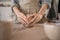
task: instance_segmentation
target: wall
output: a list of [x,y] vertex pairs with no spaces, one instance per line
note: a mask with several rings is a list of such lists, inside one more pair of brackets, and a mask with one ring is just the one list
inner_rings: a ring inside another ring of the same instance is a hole
[[[12,16],[11,5],[11,1],[7,1],[3,2],[4,1],[0,2],[1,3],[5,5],[6,7],[1,7],[0,5],[0,21],[11,21],[12,20]],[[6,6],[8,5],[10,5],[10,6]]]

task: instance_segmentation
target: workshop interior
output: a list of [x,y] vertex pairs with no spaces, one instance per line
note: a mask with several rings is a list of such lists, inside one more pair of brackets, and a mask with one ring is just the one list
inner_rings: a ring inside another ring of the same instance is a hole
[[[47,10],[49,11],[45,12],[47,13],[47,18],[45,19],[47,20],[43,19],[44,20],[47,21],[43,23],[42,21],[40,24],[40,21],[32,25],[32,26],[28,24],[23,24],[23,23],[21,20],[22,23],[19,22],[20,20],[18,22],[17,17],[17,16],[14,11],[13,13],[12,10],[13,12],[11,4],[12,5],[13,5],[12,0],[0,0],[0,40],[60,40],[60,0],[53,0],[53,2],[51,2],[51,8]],[[30,1],[31,1],[32,4],[32,1],[36,2],[34,1],[38,2],[40,0],[20,0],[21,1],[22,1],[21,3],[22,5],[27,2]],[[26,10],[23,11],[26,11],[27,10],[27,6],[26,8],[24,7]],[[32,7],[32,11],[30,11],[30,12],[34,11]],[[23,2],[24,1],[26,2],[23,3]],[[25,6],[26,5],[28,4],[23,5]],[[23,7],[24,6],[21,7],[22,9]],[[28,12],[30,10],[29,8]],[[17,1],[18,0],[14,0],[16,1]],[[42,1],[40,2],[42,3]],[[50,0],[47,0],[48,1]],[[18,2],[16,2],[16,3],[17,3]],[[52,5],[52,3],[53,3],[53,4]],[[42,4],[42,5],[43,5],[44,4]],[[19,9],[19,8],[18,7],[18,9]],[[42,12],[43,12],[43,11],[42,10]],[[48,14],[49,13],[51,14]],[[49,17],[49,15],[50,15],[50,16]],[[54,16],[54,17],[53,18],[53,16]],[[23,17],[23,19],[24,19],[24,18]],[[32,23],[33,23],[33,22],[32,21]],[[45,1],[45,0],[44,0],[44,1]]]

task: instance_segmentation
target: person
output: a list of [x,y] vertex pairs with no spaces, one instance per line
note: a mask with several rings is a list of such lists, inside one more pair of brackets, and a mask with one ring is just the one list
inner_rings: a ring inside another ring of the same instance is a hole
[[51,8],[51,4],[52,0],[12,0],[12,11],[16,14],[17,18],[17,20],[23,24],[33,25],[38,22],[40,21],[41,22],[43,21],[41,20],[46,21],[46,16],[45,18],[46,12],[45,14],[46,10],[47,10]]
[[59,0],[52,0],[51,5],[51,7],[48,13],[47,18],[51,21],[57,22],[55,21],[58,20],[59,20],[58,13],[59,9],[58,11],[59,5],[58,7]]

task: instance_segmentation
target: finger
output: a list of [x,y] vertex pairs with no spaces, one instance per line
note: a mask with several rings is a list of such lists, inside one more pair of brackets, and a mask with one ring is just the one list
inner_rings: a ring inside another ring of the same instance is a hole
[[33,14],[27,15],[27,18],[37,15],[35,14],[37,13]]
[[35,16],[27,16],[27,19],[33,18]]
[[32,23],[32,25],[38,22],[43,18],[41,17],[43,16],[39,15],[36,20]]
[[25,21],[20,18],[18,18],[19,20],[22,24],[26,24]]
[[26,19],[27,17],[26,16],[22,14],[22,17]]
[[34,19],[34,15],[28,15],[27,18],[29,22],[33,17]]
[[37,16],[35,16],[29,23],[30,24],[35,21],[33,20],[36,20]]
[[28,24],[28,20],[24,18],[20,18],[24,21],[25,21],[26,24]]
[[35,18],[33,16],[29,16],[28,18],[27,16],[28,21],[29,21],[33,18]]
[[28,22],[27,18],[21,16],[19,17],[18,15],[18,18],[22,18],[20,19],[24,20],[27,24]]
[[27,19],[26,16],[21,16],[23,15],[19,16],[17,16],[25,19],[23,20]]
[[19,20],[23,20],[26,24],[26,22],[25,18],[21,17],[18,17]]
[[38,18],[31,24],[33,25],[41,20]]
[[21,24],[27,24],[22,20],[20,18],[19,22],[23,23]]
[[25,13],[21,13],[17,15],[20,16],[24,18],[25,18],[27,17],[23,14]]
[[18,14],[17,13],[17,17],[25,18],[26,20],[26,16],[22,13]]
[[26,16],[21,17],[22,19],[28,23],[28,20]]

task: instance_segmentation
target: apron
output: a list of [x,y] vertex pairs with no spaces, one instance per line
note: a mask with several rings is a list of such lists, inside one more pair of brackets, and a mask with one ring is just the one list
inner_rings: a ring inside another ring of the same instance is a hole
[[[41,0],[19,0],[20,8],[22,12],[26,15],[31,15],[29,14],[37,13],[40,9],[41,7],[39,1]],[[44,17],[39,21],[42,22],[46,22],[46,18]]]
[[24,11],[24,14],[28,14],[37,13],[39,10],[40,9],[39,0],[20,0],[20,4],[19,2],[20,6],[21,9],[23,13]]

